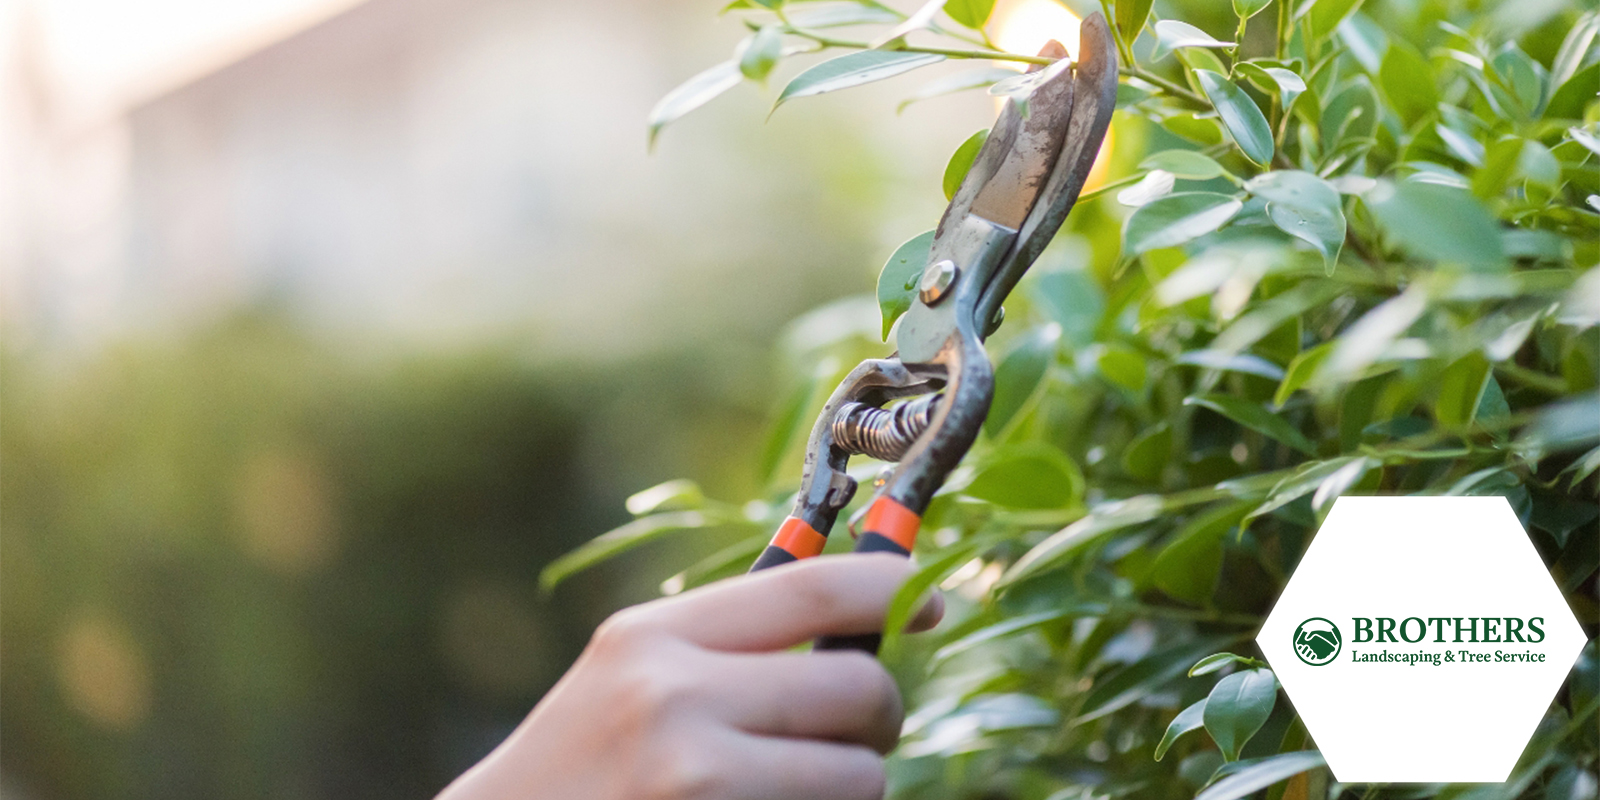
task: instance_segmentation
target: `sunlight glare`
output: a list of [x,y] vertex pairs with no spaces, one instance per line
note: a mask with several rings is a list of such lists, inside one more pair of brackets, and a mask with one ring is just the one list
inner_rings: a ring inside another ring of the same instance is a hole
[[[1079,50],[1079,27],[1081,20],[1068,9],[1055,0],[1003,0],[996,7],[992,20],[993,40],[1002,49],[1010,52],[1032,55],[1038,53],[1050,39],[1056,39],[1066,48],[1070,57],[1076,60]],[[1083,188],[1084,192],[1092,191],[1104,184],[1109,167],[1109,157],[1113,144],[1115,130],[1113,126],[1108,132]],[[997,98],[997,107],[1007,101],[1003,98]]]

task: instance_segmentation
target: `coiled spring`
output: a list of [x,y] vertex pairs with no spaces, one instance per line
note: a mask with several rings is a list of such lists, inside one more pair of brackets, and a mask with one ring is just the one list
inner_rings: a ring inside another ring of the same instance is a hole
[[879,408],[857,402],[848,402],[841,406],[831,426],[834,445],[852,454],[861,454],[885,461],[899,461],[915,441],[929,426],[935,405],[942,395],[933,394],[924,396],[888,409]]

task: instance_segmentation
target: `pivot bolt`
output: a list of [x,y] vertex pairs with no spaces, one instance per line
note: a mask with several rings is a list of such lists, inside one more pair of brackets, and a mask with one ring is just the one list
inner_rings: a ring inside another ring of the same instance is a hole
[[959,270],[952,260],[945,259],[929,265],[924,271],[919,286],[919,297],[925,305],[934,306],[945,297],[958,276]]

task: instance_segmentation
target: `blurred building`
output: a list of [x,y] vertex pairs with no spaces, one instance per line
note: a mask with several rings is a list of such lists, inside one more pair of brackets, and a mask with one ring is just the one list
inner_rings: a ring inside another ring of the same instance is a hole
[[432,342],[515,338],[556,359],[648,351],[713,335],[759,333],[823,298],[870,290],[877,261],[901,239],[929,226],[942,202],[935,181],[947,152],[992,112],[981,96],[926,103],[896,117],[892,103],[918,85],[916,77],[789,107],[762,125],[770,97],[744,85],[669,129],[656,156],[645,153],[644,118],[655,101],[679,81],[728,54],[743,31],[734,19],[715,20],[715,3],[612,0],[578,5],[541,0],[370,0],[83,131],[51,131],[47,88],[27,79],[27,47],[11,60],[36,98],[23,125],[33,179],[10,226],[4,310],[12,326],[51,340],[97,339],[106,332],[181,326],[242,304],[277,303],[341,333]]

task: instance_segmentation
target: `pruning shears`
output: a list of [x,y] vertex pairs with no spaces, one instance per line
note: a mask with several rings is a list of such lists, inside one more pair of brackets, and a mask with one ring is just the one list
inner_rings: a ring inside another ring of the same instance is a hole
[[[801,485],[792,511],[750,570],[765,569],[820,554],[839,512],[853,499],[858,483],[845,472],[851,455],[865,455],[897,465],[875,484],[877,491],[861,518],[854,551],[910,554],[927,504],[975,441],[993,398],[993,369],[982,343],[1001,323],[1003,300],[1057,231],[1080,194],[1107,131],[1116,99],[1118,64],[1112,33],[1098,12],[1080,23],[1080,59],[1070,62],[1061,44],[1051,41],[1040,54],[1059,60],[1024,77],[1014,102],[1008,102],[939,223],[917,296],[896,329],[896,354],[862,362],[845,377],[824,406],[808,440]],[[876,653],[881,636],[871,635],[819,639],[818,649],[859,649]]]

